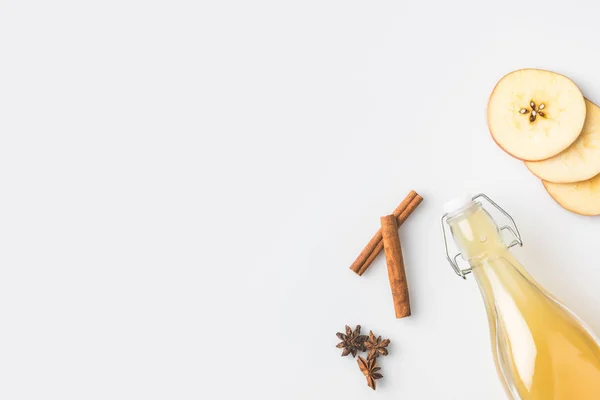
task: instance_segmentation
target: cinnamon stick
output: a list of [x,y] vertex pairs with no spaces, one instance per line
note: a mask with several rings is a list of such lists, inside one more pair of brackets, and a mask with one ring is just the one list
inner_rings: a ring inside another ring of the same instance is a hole
[[400,240],[398,232],[397,218],[393,215],[389,215],[381,218],[382,240],[385,254],[393,300],[396,318],[403,318],[411,315],[408,287],[407,282]]
[[[383,248],[382,233],[381,229],[379,229],[351,266],[350,269],[360,276],[366,271]],[[394,211],[392,215],[396,216],[398,226],[401,226],[423,200],[421,196],[417,194],[414,190],[410,192]]]

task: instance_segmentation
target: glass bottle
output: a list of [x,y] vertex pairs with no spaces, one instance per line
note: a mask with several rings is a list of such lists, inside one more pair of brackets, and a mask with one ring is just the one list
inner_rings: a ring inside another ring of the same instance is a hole
[[[558,301],[535,281],[511,253],[508,249],[515,245],[522,245],[521,237],[512,217],[485,195],[481,194],[470,199],[454,201],[447,204],[442,221],[447,258],[456,273],[462,277],[472,272],[481,292],[486,308],[490,329],[492,349],[498,374],[510,398],[517,400],[600,400],[600,347],[597,339],[578,317]],[[504,214],[513,224],[499,227],[491,216],[482,206],[481,200],[486,200]],[[449,254],[447,236],[448,230],[460,252],[453,256]],[[460,269],[457,261],[459,256],[468,261],[470,268]],[[507,246],[502,237],[505,230],[513,235],[513,239]]]

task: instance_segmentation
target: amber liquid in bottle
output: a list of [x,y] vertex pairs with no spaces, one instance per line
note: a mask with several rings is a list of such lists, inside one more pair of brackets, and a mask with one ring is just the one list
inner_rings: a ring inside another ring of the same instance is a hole
[[497,226],[489,214],[477,202],[448,220],[452,234],[463,255],[468,259],[484,300],[488,317],[493,352],[497,369],[506,390],[511,398],[525,400],[600,400],[600,348],[596,338],[573,313],[549,294],[532,278],[512,255],[502,240]]

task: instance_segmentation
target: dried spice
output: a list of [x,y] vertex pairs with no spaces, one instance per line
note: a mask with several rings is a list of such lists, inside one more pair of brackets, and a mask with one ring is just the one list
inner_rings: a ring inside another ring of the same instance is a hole
[[411,315],[410,300],[407,280],[401,245],[396,219],[393,214],[380,218],[381,222],[382,241],[384,249],[390,285],[396,318],[403,318]]
[[350,327],[346,325],[346,333],[344,334],[339,332],[335,335],[342,341],[335,347],[339,348],[343,348],[342,356],[346,356],[351,353],[353,357],[356,357],[358,351],[367,351],[364,344],[368,337],[368,336],[360,334],[361,326],[358,324],[353,332]]
[[361,326],[357,325],[354,331],[348,326],[345,327],[345,333],[336,333],[337,337],[342,340],[336,347],[343,348],[342,356],[346,356],[351,353],[355,357],[358,352],[364,352],[368,351],[368,355],[366,359],[358,355],[357,362],[361,371],[366,378],[368,386],[376,391],[376,380],[380,379],[384,376],[378,372],[382,369],[377,366],[377,360],[380,355],[384,356],[388,355],[387,346],[392,342],[388,339],[382,340],[381,336],[376,336],[371,330],[368,336],[360,334]]
[[[377,256],[383,249],[382,233],[380,228],[367,245],[361,252],[350,268],[354,272],[360,276],[367,270]],[[412,190],[398,206],[394,211],[393,214],[397,219],[397,225],[401,226],[418,206],[422,201],[424,199],[413,190]]]
[[365,347],[368,351],[367,359],[369,360],[374,359],[380,356],[380,355],[384,356],[388,356],[388,351],[386,347],[391,343],[389,339],[382,340],[380,336],[376,337],[371,330],[370,332],[368,340],[364,342]]
[[384,377],[378,372],[381,368],[376,366],[376,359],[374,358],[369,360],[365,360],[365,359],[359,356],[357,362],[361,371],[365,376],[367,380],[368,386],[375,390],[376,390],[376,380]]

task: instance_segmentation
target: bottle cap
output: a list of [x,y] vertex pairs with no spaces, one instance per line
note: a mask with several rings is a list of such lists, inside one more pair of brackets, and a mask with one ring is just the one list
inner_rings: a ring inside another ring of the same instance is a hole
[[445,203],[443,207],[444,214],[453,214],[466,208],[472,204],[472,196],[464,195],[453,199]]

